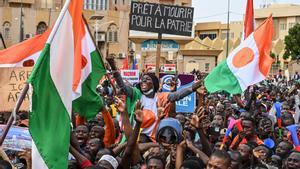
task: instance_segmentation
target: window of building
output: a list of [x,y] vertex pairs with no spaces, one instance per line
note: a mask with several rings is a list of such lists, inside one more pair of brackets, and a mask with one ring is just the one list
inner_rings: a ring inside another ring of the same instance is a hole
[[84,9],[89,10],[107,10],[108,2],[108,0],[84,0]]
[[286,26],[288,26],[284,23],[280,23],[280,30],[286,30]]
[[212,40],[214,40],[217,36],[217,34],[215,33],[200,33],[199,38],[202,40],[206,38],[207,37],[208,37]]
[[40,1],[41,3],[41,8],[52,8],[53,6],[53,1],[49,0],[42,0]]
[[3,38],[5,39],[9,39],[10,37],[10,35],[11,23],[7,21],[6,20],[3,24]]
[[232,31],[230,34],[230,38],[233,39],[234,39],[234,33]]
[[117,25],[113,24],[109,26],[107,34],[108,38],[108,42],[118,42],[118,30]]
[[295,25],[294,21],[293,23],[289,23],[289,29],[295,26]]
[[205,71],[208,72],[209,71],[210,63],[205,63]]
[[41,22],[37,25],[36,34],[40,34],[44,33],[47,29],[47,26],[45,22]]
[[296,22],[299,23],[300,23],[300,16],[297,16],[296,18]]
[[222,32],[221,35],[221,39],[224,40],[227,38],[227,32]]

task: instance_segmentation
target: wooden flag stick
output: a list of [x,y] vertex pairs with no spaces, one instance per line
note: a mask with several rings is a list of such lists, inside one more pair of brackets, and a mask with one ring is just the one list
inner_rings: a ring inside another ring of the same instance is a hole
[[0,139],[0,145],[1,147],[7,134],[14,121],[15,119],[16,121],[16,114],[19,110],[27,93],[29,88],[29,84],[27,83],[26,82],[25,86],[22,91],[20,96],[17,101],[16,105],[12,113],[11,114],[9,119],[7,123],[3,133]]

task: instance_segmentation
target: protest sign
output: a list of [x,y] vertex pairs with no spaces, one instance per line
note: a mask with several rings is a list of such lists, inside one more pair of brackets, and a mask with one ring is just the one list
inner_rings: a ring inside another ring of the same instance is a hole
[[146,64],[145,67],[150,70],[147,71],[151,72],[155,72],[156,68],[156,65],[154,64]]
[[[176,112],[189,113],[193,113],[196,106],[196,94],[194,93],[191,94],[178,101],[176,101]],[[180,74],[179,76],[178,74],[177,86],[177,90],[181,90],[181,89],[189,87],[193,85],[194,81],[194,75],[188,75]],[[170,87],[168,82],[173,78],[176,76],[172,74],[160,74],[160,78],[162,79],[163,85],[162,91],[164,92],[168,92],[170,91]]]
[[164,64],[164,73],[171,74],[177,73],[176,72],[176,64]]
[[[25,83],[29,77],[31,73],[32,68],[0,68],[0,111],[12,111],[16,104],[17,100],[20,95]],[[24,110],[28,111],[29,109],[29,94],[27,93],[25,97],[21,107],[20,106],[20,110]]]
[[[2,146],[5,150],[6,149],[17,151],[22,151],[26,149],[31,149],[31,147],[32,139],[30,134],[28,128],[12,126],[9,131],[6,137]],[[2,135],[3,132],[6,125],[0,125],[0,134]]]
[[121,75],[124,80],[127,81],[132,84],[140,82],[139,81],[139,70],[121,70]]
[[187,36],[191,36],[192,34],[194,9],[190,7],[176,6],[167,5],[150,3],[138,2],[131,2],[130,25],[130,30],[145,31],[149,32],[162,33],[180,35]]

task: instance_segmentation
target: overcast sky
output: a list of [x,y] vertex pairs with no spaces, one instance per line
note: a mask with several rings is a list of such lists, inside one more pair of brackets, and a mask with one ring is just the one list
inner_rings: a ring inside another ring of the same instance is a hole
[[[220,21],[224,23],[227,23],[227,6],[228,0],[192,0],[193,2],[193,6],[195,9],[194,18],[194,22],[205,22],[216,21]],[[241,21],[245,12],[246,4],[247,0],[230,0],[230,21]],[[258,8],[266,1],[269,3],[273,2],[280,3],[287,3],[300,4],[300,0],[254,0],[254,8]]]

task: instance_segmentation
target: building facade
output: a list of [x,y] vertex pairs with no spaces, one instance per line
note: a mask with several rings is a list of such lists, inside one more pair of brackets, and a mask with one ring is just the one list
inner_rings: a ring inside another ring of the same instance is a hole
[[[186,73],[190,72],[194,69],[199,70],[203,72],[208,72],[215,67],[218,56],[221,51],[212,49],[200,48],[203,46],[199,43],[199,39],[195,39],[193,34],[191,37],[165,34],[162,35],[161,52],[160,65],[163,66],[163,64],[176,64],[177,71],[180,73],[184,72]],[[138,59],[140,70],[148,66],[146,65],[155,65],[156,59],[156,53],[158,33],[153,33],[137,31],[130,31],[130,35],[129,37],[133,44],[134,55]],[[163,4],[184,6],[191,7],[193,1],[189,0],[147,0],[146,2],[158,3]]]
[[[122,58],[129,54],[128,45],[128,32],[129,16],[130,0],[84,0],[84,15],[88,23],[90,30],[94,37],[103,56],[105,57],[110,54],[117,56],[117,61],[121,64]],[[4,0],[0,2],[0,22],[1,26],[0,31],[4,39],[6,46],[8,47],[21,41],[32,37],[37,34],[43,33],[49,26],[53,26],[65,1],[66,0]],[[0,42],[0,50],[4,45]]]

